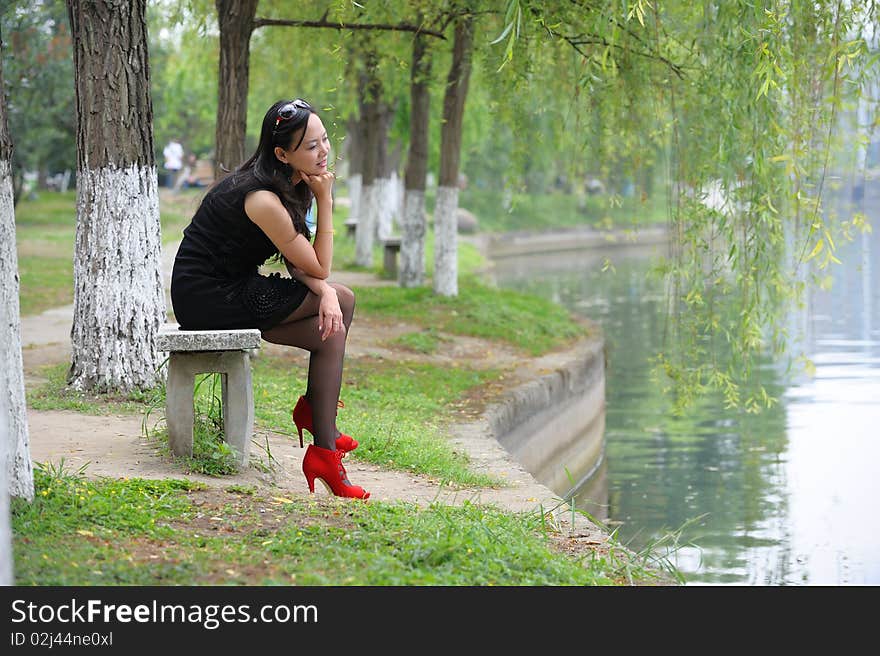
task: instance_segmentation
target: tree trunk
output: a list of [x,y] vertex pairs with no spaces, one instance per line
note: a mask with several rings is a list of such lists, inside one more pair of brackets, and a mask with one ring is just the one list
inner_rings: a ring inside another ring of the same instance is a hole
[[473,17],[469,15],[458,19],[456,23],[452,63],[448,74],[444,100],[441,139],[440,174],[434,215],[435,247],[433,288],[436,294],[447,296],[458,296],[457,273],[457,236],[458,180],[464,107],[468,89],[473,43]]
[[72,360],[67,382],[75,389],[97,392],[142,390],[153,387],[159,379],[160,359],[156,344],[158,329],[167,317],[161,270],[161,247],[156,165],[153,154],[152,111],[146,21],[146,0],[67,0],[73,36],[77,119],[77,221],[74,260],[74,313],[71,334]]
[[362,183],[363,157],[363,139],[362,120],[352,115],[347,122],[347,136],[345,144],[347,165],[346,169],[347,185],[350,203],[348,218],[357,222],[360,215]]
[[220,33],[220,48],[218,90],[218,102],[216,132],[215,179],[220,179],[227,171],[231,171],[246,160],[247,99],[249,84],[249,45],[254,26],[254,19],[258,0],[215,0]]
[[425,271],[425,238],[426,230],[425,195],[428,155],[428,128],[429,124],[431,59],[423,36],[415,35],[413,42],[411,73],[411,105],[409,150],[405,178],[399,275],[399,282],[402,287],[417,287],[424,285]]
[[377,177],[375,181],[376,225],[376,237],[381,243],[392,235],[394,207],[392,169],[388,138],[391,121],[395,112],[394,108],[387,103],[382,102],[378,104],[378,128]]
[[376,74],[377,58],[375,51],[367,48],[364,53],[365,65],[360,75],[360,84],[361,94],[360,113],[363,131],[363,162],[360,211],[356,233],[356,242],[355,263],[360,266],[373,267],[373,246],[377,222],[377,181],[379,169],[380,131],[380,104],[382,93],[382,85]]
[[[19,280],[17,259],[12,170],[13,145],[8,130],[5,89],[1,63],[0,65],[0,426],[0,469],[3,473],[0,495],[4,505],[10,495],[31,500],[34,494],[32,465],[30,456],[22,356],[20,325]],[[0,523],[0,540],[4,540],[2,528]],[[4,520],[8,528],[8,517],[4,516]],[[0,570],[4,560],[0,557]],[[0,552],[5,547],[0,543]]]
[[[0,586],[14,586],[13,561],[10,509],[10,496],[7,486],[8,475],[6,467],[0,467]],[[7,410],[4,396],[0,393],[0,462],[6,462],[10,449],[12,439],[7,427]],[[5,386],[4,375],[0,371],[0,390]]]

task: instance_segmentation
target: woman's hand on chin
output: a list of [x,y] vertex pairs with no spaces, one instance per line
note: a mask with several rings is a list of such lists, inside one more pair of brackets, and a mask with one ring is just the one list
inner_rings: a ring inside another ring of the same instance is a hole
[[335,176],[331,171],[324,171],[314,174],[300,171],[299,174],[313,192],[316,198],[326,198],[330,197]]

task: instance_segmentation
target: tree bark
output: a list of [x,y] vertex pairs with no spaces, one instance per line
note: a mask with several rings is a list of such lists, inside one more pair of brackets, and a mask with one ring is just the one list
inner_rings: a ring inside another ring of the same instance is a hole
[[433,289],[437,294],[445,296],[458,296],[457,249],[457,232],[458,184],[463,116],[471,66],[473,43],[473,16],[467,15],[456,20],[452,63],[448,74],[444,100],[441,138],[440,175],[434,216],[435,246]]
[[363,130],[363,162],[360,209],[356,234],[355,263],[360,266],[373,267],[373,248],[378,214],[377,210],[378,198],[376,181],[379,176],[380,125],[380,105],[382,94],[382,85],[376,74],[377,58],[375,51],[368,47],[363,50],[365,64],[360,74],[359,85],[361,91],[360,114]]
[[[0,467],[0,586],[10,586],[14,584],[12,543],[10,509],[10,496],[7,484],[8,475],[6,467]],[[6,462],[11,444],[11,436],[7,427],[7,411],[5,399],[0,393],[0,462]],[[5,386],[4,374],[0,371],[0,390]]]
[[425,273],[425,238],[426,230],[425,197],[429,143],[428,136],[430,99],[429,85],[432,62],[423,36],[417,34],[413,40],[410,95],[411,99],[410,138],[405,180],[399,275],[399,284],[403,287],[417,287],[424,285]]
[[67,0],[73,36],[77,119],[77,221],[74,260],[74,314],[71,335],[72,361],[67,381],[75,389],[97,392],[142,390],[154,387],[159,379],[160,360],[156,342],[159,327],[167,318],[161,268],[161,244],[156,167],[153,154],[152,112],[146,19],[146,0]]
[[[32,500],[34,495],[32,463],[30,458],[20,327],[19,279],[17,258],[12,171],[13,146],[9,132],[2,67],[0,62],[0,427],[0,467],[3,477],[0,487],[0,506],[7,508],[9,495]],[[0,541],[6,540],[0,523]],[[0,570],[4,568],[2,556],[0,558]],[[8,528],[8,517],[4,515],[4,520]],[[0,552],[5,548],[5,544],[0,544]],[[4,574],[0,571],[0,581]]]
[[345,145],[347,165],[346,169],[347,185],[350,203],[349,214],[349,219],[357,221],[360,215],[362,183],[363,159],[363,139],[362,122],[360,118],[353,115],[347,120],[347,136]]
[[395,192],[392,171],[392,158],[389,151],[388,135],[390,130],[390,126],[396,109],[387,102],[378,102],[378,125],[374,129],[378,130],[377,144],[378,148],[377,157],[377,176],[375,182],[376,223],[376,237],[380,242],[389,238],[393,230],[394,204],[394,196]]
[[216,131],[215,179],[219,179],[226,173],[244,162],[246,158],[245,148],[247,124],[247,99],[249,84],[249,47],[258,0],[215,0],[220,33],[220,47],[218,89],[218,101]]

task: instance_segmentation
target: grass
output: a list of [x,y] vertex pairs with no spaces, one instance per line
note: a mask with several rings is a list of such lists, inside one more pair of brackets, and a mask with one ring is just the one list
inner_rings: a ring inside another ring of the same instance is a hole
[[[451,448],[443,433],[447,413],[470,391],[498,378],[499,372],[495,370],[478,371],[465,367],[446,367],[428,363],[359,358],[347,361],[343,383],[345,407],[338,411],[339,423],[350,434],[370,437],[350,457],[396,469],[426,475],[444,484],[487,487],[502,485],[501,481],[472,469],[466,455]],[[285,366],[278,358],[260,357],[253,363],[257,422],[279,432],[292,431],[290,413],[299,390],[306,390],[305,372],[301,366]]]
[[542,231],[583,226],[591,226],[604,229],[632,229],[665,224],[667,217],[667,207],[662,194],[656,194],[650,198],[626,197],[599,195],[578,197],[572,194],[555,193],[537,194],[515,193],[510,195],[509,209],[505,210],[504,192],[476,188],[472,186],[460,192],[459,205],[472,212],[477,217],[480,230],[497,233],[517,231]]
[[89,480],[76,473],[38,466],[35,470],[36,499],[30,504],[16,498],[12,505],[13,551],[17,585],[59,586],[136,585],[274,585],[368,586],[444,585],[549,586],[623,585],[635,581],[654,582],[653,571],[621,550],[588,551],[575,556],[560,549],[568,540],[543,513],[506,513],[492,507],[465,503],[459,506],[433,504],[426,508],[404,503],[354,503],[333,498],[285,498],[238,486],[219,490],[181,480],[105,479]]
[[358,310],[375,316],[415,323],[449,334],[469,336],[504,342],[535,356],[540,355],[585,335],[586,327],[576,322],[565,308],[546,299],[512,290],[497,289],[486,285],[473,276],[463,276],[459,282],[459,295],[455,297],[436,296],[429,288],[370,287],[358,290]]
[[419,331],[409,332],[389,341],[389,345],[404,351],[429,355],[436,353],[441,342],[445,341],[450,338],[441,336],[434,327],[429,327]]
[[21,200],[15,209],[17,251],[20,281],[20,310],[22,315],[36,314],[50,308],[66,305],[73,301],[73,262],[76,207],[75,192],[56,193],[44,193],[36,200]]
[[42,383],[28,387],[26,394],[27,407],[39,410],[69,410],[97,416],[113,414],[141,414],[146,409],[160,401],[164,404],[164,394],[163,390],[134,391],[128,394],[95,394],[77,391],[67,387],[66,378],[69,367],[68,362],[41,367],[38,372],[39,376],[44,379]]

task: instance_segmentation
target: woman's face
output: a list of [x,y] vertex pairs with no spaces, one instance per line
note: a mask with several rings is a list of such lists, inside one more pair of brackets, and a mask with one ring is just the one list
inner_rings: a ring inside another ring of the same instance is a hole
[[278,159],[291,165],[296,172],[302,171],[312,175],[322,173],[327,170],[328,158],[331,147],[328,136],[321,120],[316,114],[310,114],[303,139],[297,148],[293,150],[298,142],[300,133],[295,133],[288,149],[276,147],[275,151]]

